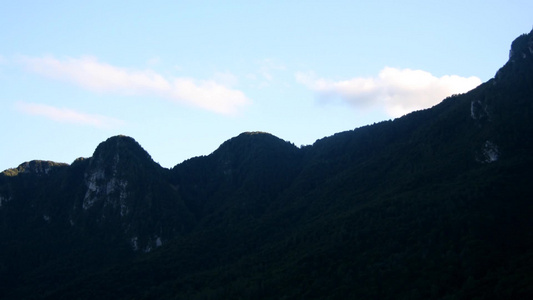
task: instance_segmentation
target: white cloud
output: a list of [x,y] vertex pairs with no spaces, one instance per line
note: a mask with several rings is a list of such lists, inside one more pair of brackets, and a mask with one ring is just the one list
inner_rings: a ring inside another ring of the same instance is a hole
[[114,128],[122,125],[124,122],[120,120],[96,114],[88,114],[65,108],[59,108],[52,106],[42,104],[18,102],[14,105],[16,109],[28,115],[41,116],[51,120],[64,123],[86,125],[98,128],[105,129]]
[[427,108],[437,104],[445,98],[453,94],[457,94],[466,92],[481,84],[481,80],[474,76],[466,78],[455,75],[448,75],[440,77],[435,77],[430,73],[422,70],[400,69],[386,67],[375,77],[358,77],[346,80],[335,81],[319,78],[312,72],[298,72],[295,76],[297,81],[316,92],[320,98],[325,101],[339,100],[344,101],[358,107],[382,106],[391,117],[398,117],[415,110]]
[[52,78],[71,82],[87,89],[99,92],[110,92],[128,95],[145,95],[166,98],[173,101],[190,105],[223,114],[233,114],[250,102],[243,92],[230,88],[215,80],[197,80],[189,78],[167,78],[151,70],[137,70],[122,68],[99,62],[95,57],[69,58],[61,60],[49,56],[36,58],[28,57],[23,57],[19,60],[34,72]]
[[173,99],[190,103],[202,108],[224,114],[235,114],[239,108],[249,102],[245,95],[241,91],[230,89],[220,84],[213,80],[196,81],[196,80],[184,78],[176,78],[172,83],[172,89],[168,92],[168,96]]

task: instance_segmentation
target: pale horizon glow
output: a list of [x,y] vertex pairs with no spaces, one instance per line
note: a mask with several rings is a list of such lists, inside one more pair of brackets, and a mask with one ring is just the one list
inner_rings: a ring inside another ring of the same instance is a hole
[[432,107],[451,95],[465,92],[492,78],[507,61],[511,44],[516,37],[531,31],[533,2],[524,0],[498,1],[399,1],[383,0],[367,2],[342,0],[320,1],[201,1],[94,1],[79,2],[18,0],[3,3],[0,15],[0,118],[2,145],[0,149],[0,171],[37,159],[69,163],[80,157],[90,157],[97,145],[112,136],[121,134],[132,137],[163,167],[170,168],[192,157],[211,154],[225,141],[247,131],[264,131],[299,146],[312,144],[317,140],[340,132],[399,117],[413,111]]

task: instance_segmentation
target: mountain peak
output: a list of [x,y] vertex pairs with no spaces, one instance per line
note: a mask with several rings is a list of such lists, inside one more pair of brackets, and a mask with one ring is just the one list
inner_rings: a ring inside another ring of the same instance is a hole
[[273,135],[267,132],[259,131],[248,131],[240,134],[239,136],[251,136],[255,135],[264,136],[273,136]]
[[230,141],[244,141],[246,140],[258,142],[259,141],[273,140],[277,140],[282,141],[282,140],[275,136],[267,132],[259,131],[248,131],[242,133],[235,137],[229,140]]
[[527,34],[523,34],[515,39],[511,44],[511,47],[509,51],[509,61],[497,71],[495,75],[493,84],[499,84],[505,82],[510,85],[515,85],[518,79],[523,84],[530,85],[530,78],[533,68],[533,30]]
[[122,135],[118,135],[109,138],[105,141],[99,144],[95,150],[92,158],[98,161],[108,163],[113,162],[117,163],[120,157],[132,163],[135,162],[153,162],[152,158],[144,148],[134,139],[128,136]]
[[511,44],[511,48],[509,54],[509,60],[512,61],[529,58],[533,57],[533,29],[529,34],[523,34],[515,39]]
[[107,145],[126,146],[136,146],[140,147],[140,146],[136,140],[131,137],[124,135],[118,135],[110,137],[107,140],[99,144],[97,148],[103,145]]
[[232,138],[223,143],[213,154],[225,156],[248,156],[250,155],[255,156],[261,153],[276,153],[289,151],[290,152],[298,149],[296,146],[267,132],[254,131],[252,132],[244,132],[235,137]]
[[153,161],[151,157],[133,138],[122,135],[111,137],[98,145],[93,155],[89,160],[89,164],[84,176],[87,189],[83,202],[83,208],[87,209],[93,206],[94,203],[101,199],[106,198],[115,192],[120,199],[124,199],[126,194],[126,186],[128,186],[128,182],[139,182],[144,179],[143,175],[150,174],[158,169],[159,165]]
[[22,163],[16,168],[6,170],[2,173],[8,176],[15,176],[22,173],[42,175],[46,175],[50,173],[54,168],[58,167],[69,166],[65,163],[59,163],[51,161],[37,160],[33,160],[31,161]]
[[248,131],[242,133],[235,137],[230,139],[224,143],[222,144],[247,141],[263,143],[261,142],[270,142],[287,143],[287,142],[281,139],[270,133],[261,131]]

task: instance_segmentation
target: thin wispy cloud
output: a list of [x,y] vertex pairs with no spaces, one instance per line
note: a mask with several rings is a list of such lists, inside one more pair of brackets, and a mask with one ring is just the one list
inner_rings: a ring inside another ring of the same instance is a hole
[[272,81],[273,79],[273,75],[272,73],[276,71],[282,71],[286,70],[286,66],[279,62],[278,62],[273,59],[264,59],[258,62],[260,67],[259,69],[259,73],[262,77],[268,81]]
[[176,102],[194,106],[222,114],[235,114],[250,101],[242,91],[231,88],[215,80],[199,80],[191,78],[175,77],[166,77],[151,70],[139,70],[123,68],[100,62],[95,57],[67,58],[61,60],[51,56],[45,57],[23,57],[19,59],[28,69],[38,74],[55,79],[70,82],[90,90],[103,93],[115,93],[136,96],[152,96],[169,99]]
[[213,80],[225,86],[230,87],[238,85],[239,81],[239,79],[234,75],[230,72],[226,71],[227,72],[216,72],[213,76]]
[[151,66],[155,66],[161,63],[161,59],[158,57],[152,57],[146,61],[146,65]]
[[70,124],[84,125],[104,129],[109,129],[119,127],[125,123],[121,120],[97,114],[89,114],[66,108],[60,108],[44,104],[32,103],[18,102],[14,104],[16,109],[21,112],[28,115],[44,117],[44,118],[58,122]]
[[358,77],[346,80],[335,81],[319,78],[313,72],[299,72],[295,74],[296,80],[316,92],[319,98],[324,101],[342,101],[360,108],[369,108],[379,106],[383,107],[388,114],[393,117],[398,117],[413,111],[430,107],[438,103],[448,96],[466,92],[481,84],[481,80],[476,77],[463,77],[455,75],[449,75],[437,77],[426,71],[386,67],[375,77]]
[[255,72],[247,74],[247,79],[257,82],[253,85],[258,88],[265,88],[271,86],[279,72],[283,72],[287,69],[285,65],[273,59],[263,59],[256,62],[258,68]]

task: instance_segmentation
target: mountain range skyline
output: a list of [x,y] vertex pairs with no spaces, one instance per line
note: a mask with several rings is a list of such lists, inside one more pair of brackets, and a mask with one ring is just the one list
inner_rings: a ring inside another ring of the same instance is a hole
[[1,138],[12,146],[0,148],[0,170],[16,167],[21,162],[37,159],[71,163],[78,157],[90,157],[95,145],[111,136],[122,134],[135,137],[162,166],[168,168],[191,157],[209,154],[227,139],[247,131],[264,131],[299,145],[310,145],[318,139],[340,132],[398,117],[412,111],[431,107],[451,95],[465,92],[495,76],[493,72],[507,61],[509,44],[513,38],[531,29],[531,1],[459,1],[437,2],[407,1],[402,4],[388,0],[367,3],[339,0],[328,2],[273,1],[261,4],[237,0],[223,3],[208,0],[201,3],[164,1],[150,3],[119,1],[112,3],[97,1],[84,4],[36,3],[32,1],[19,1],[6,4],[0,13],[0,127],[14,129],[3,131]]
[[433,107],[413,112],[399,118],[340,132],[302,148],[266,132],[245,132],[227,140],[209,155],[192,157],[170,168],[161,167],[138,141],[125,135],[115,135],[98,144],[91,157],[77,159],[71,164],[34,160],[0,173],[0,298],[7,299],[344,299],[351,297],[377,299],[529,299],[533,294],[533,218],[533,206],[530,198],[533,140],[533,31],[517,37],[511,44],[508,60],[492,78],[465,94],[452,95]]

